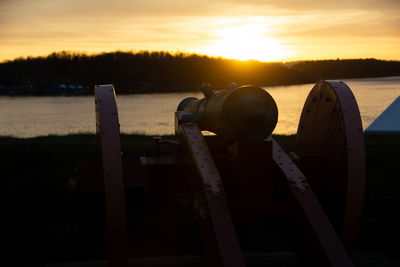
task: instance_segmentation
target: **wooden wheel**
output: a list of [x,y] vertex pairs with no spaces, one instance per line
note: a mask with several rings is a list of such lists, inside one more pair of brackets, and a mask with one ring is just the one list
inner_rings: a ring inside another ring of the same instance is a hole
[[109,266],[128,266],[127,247],[126,212],[125,208],[124,187],[121,152],[119,124],[116,100],[115,92],[112,85],[101,85],[95,87],[96,119],[96,131],[100,142],[102,157],[102,163],[104,176],[105,194],[106,221],[107,233],[107,250]]
[[302,111],[297,134],[297,152],[300,167],[305,174],[311,186],[316,193],[320,202],[332,224],[347,250],[350,251],[353,247],[357,237],[363,206],[365,186],[365,158],[364,143],[361,119],[357,103],[353,94],[349,87],[344,82],[332,82],[320,81],[313,88],[308,96]]

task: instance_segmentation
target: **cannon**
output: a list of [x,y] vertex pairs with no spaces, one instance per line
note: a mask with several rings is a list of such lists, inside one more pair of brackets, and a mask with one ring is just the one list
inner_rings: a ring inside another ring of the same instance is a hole
[[215,133],[228,142],[232,143],[241,139],[265,139],[271,134],[277,123],[278,113],[276,103],[267,91],[253,86],[244,86],[238,87],[232,84],[229,90],[214,93],[210,85],[205,82],[202,86],[202,90],[205,96],[203,99],[199,100],[193,97],[182,100],[177,107],[177,111],[185,111],[199,115],[198,127],[202,130],[206,130]]
[[[176,140],[163,140],[155,137],[155,145],[167,144],[173,147],[168,155],[132,157],[121,151],[118,115],[115,91],[112,85],[95,86],[96,128],[101,150],[100,172],[93,169],[94,165],[86,164],[80,169],[79,182],[82,192],[90,191],[93,186],[104,190],[106,218],[107,254],[109,266],[128,266],[128,260],[140,256],[145,243],[140,240],[128,240],[126,211],[128,188],[142,188],[146,198],[156,199],[158,211],[168,217],[166,223],[179,224],[179,205],[190,208],[202,238],[209,266],[246,266],[238,234],[240,226],[248,222],[287,222],[300,244],[294,248],[301,263],[305,266],[353,266],[350,255],[356,241],[363,207],[365,180],[365,162],[363,133],[360,115],[355,97],[348,86],[342,82],[319,81],[312,89],[305,102],[298,128],[295,152],[286,153],[271,135],[278,120],[278,111],[274,100],[266,90],[253,86],[232,86],[227,90],[215,93],[209,84],[202,84],[204,99],[188,98],[180,102],[174,115]],[[157,257],[157,249],[153,249],[149,256]],[[211,132],[215,135],[203,135],[203,130]],[[171,234],[178,235],[176,228]],[[179,197],[180,201],[171,200]]]

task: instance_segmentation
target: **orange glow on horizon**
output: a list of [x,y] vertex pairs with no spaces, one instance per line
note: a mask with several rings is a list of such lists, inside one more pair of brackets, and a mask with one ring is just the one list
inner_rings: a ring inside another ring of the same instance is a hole
[[227,27],[216,30],[215,33],[216,38],[210,41],[211,44],[199,50],[200,53],[212,56],[219,56],[232,59],[245,60],[274,61],[288,60],[292,53],[287,46],[283,45],[282,41],[268,37],[266,34],[266,30],[263,29],[261,25],[253,24],[244,25],[233,27]]

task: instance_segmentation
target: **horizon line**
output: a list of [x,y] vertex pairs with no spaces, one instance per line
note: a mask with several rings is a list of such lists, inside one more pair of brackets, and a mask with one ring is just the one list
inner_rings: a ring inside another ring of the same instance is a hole
[[119,49],[111,51],[93,52],[74,50],[64,50],[54,51],[46,54],[38,55],[34,55],[18,56],[14,58],[10,59],[4,59],[0,61],[0,64],[8,63],[20,60],[24,60],[42,58],[46,58],[54,54],[61,54],[65,53],[71,55],[97,56],[105,54],[122,53],[130,54],[153,53],[164,53],[169,54],[173,56],[181,55],[188,56],[195,56],[206,57],[214,59],[230,60],[234,61],[243,62],[249,62],[272,63],[291,63],[313,61],[325,61],[348,60],[366,60],[371,59],[381,61],[400,62],[400,60],[392,59],[381,59],[373,57],[351,58],[330,58],[308,59],[272,61],[263,61],[255,59],[239,59],[229,58],[221,56],[213,56],[205,54],[194,52],[177,51],[159,50],[122,50]]

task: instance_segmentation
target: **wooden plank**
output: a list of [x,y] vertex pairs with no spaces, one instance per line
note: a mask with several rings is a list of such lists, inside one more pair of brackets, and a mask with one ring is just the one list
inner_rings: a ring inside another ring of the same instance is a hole
[[179,128],[189,149],[190,154],[196,167],[200,179],[199,183],[201,188],[195,203],[201,227],[205,232],[204,235],[206,248],[209,259],[210,266],[219,266],[234,267],[245,266],[243,257],[227,205],[225,193],[221,178],[213,160],[212,156],[197,124],[190,122],[182,122],[177,111],[177,120],[180,121]]
[[302,222],[298,225],[303,231],[305,236],[309,237],[315,252],[315,257],[319,259],[320,263],[328,266],[337,267],[353,266],[350,258],[335,231],[329,221],[302,172],[297,167],[290,159],[272,137],[266,139],[272,141],[273,149],[273,153],[272,157],[275,164],[280,173],[284,183],[293,198],[294,210],[304,218],[295,218]]

